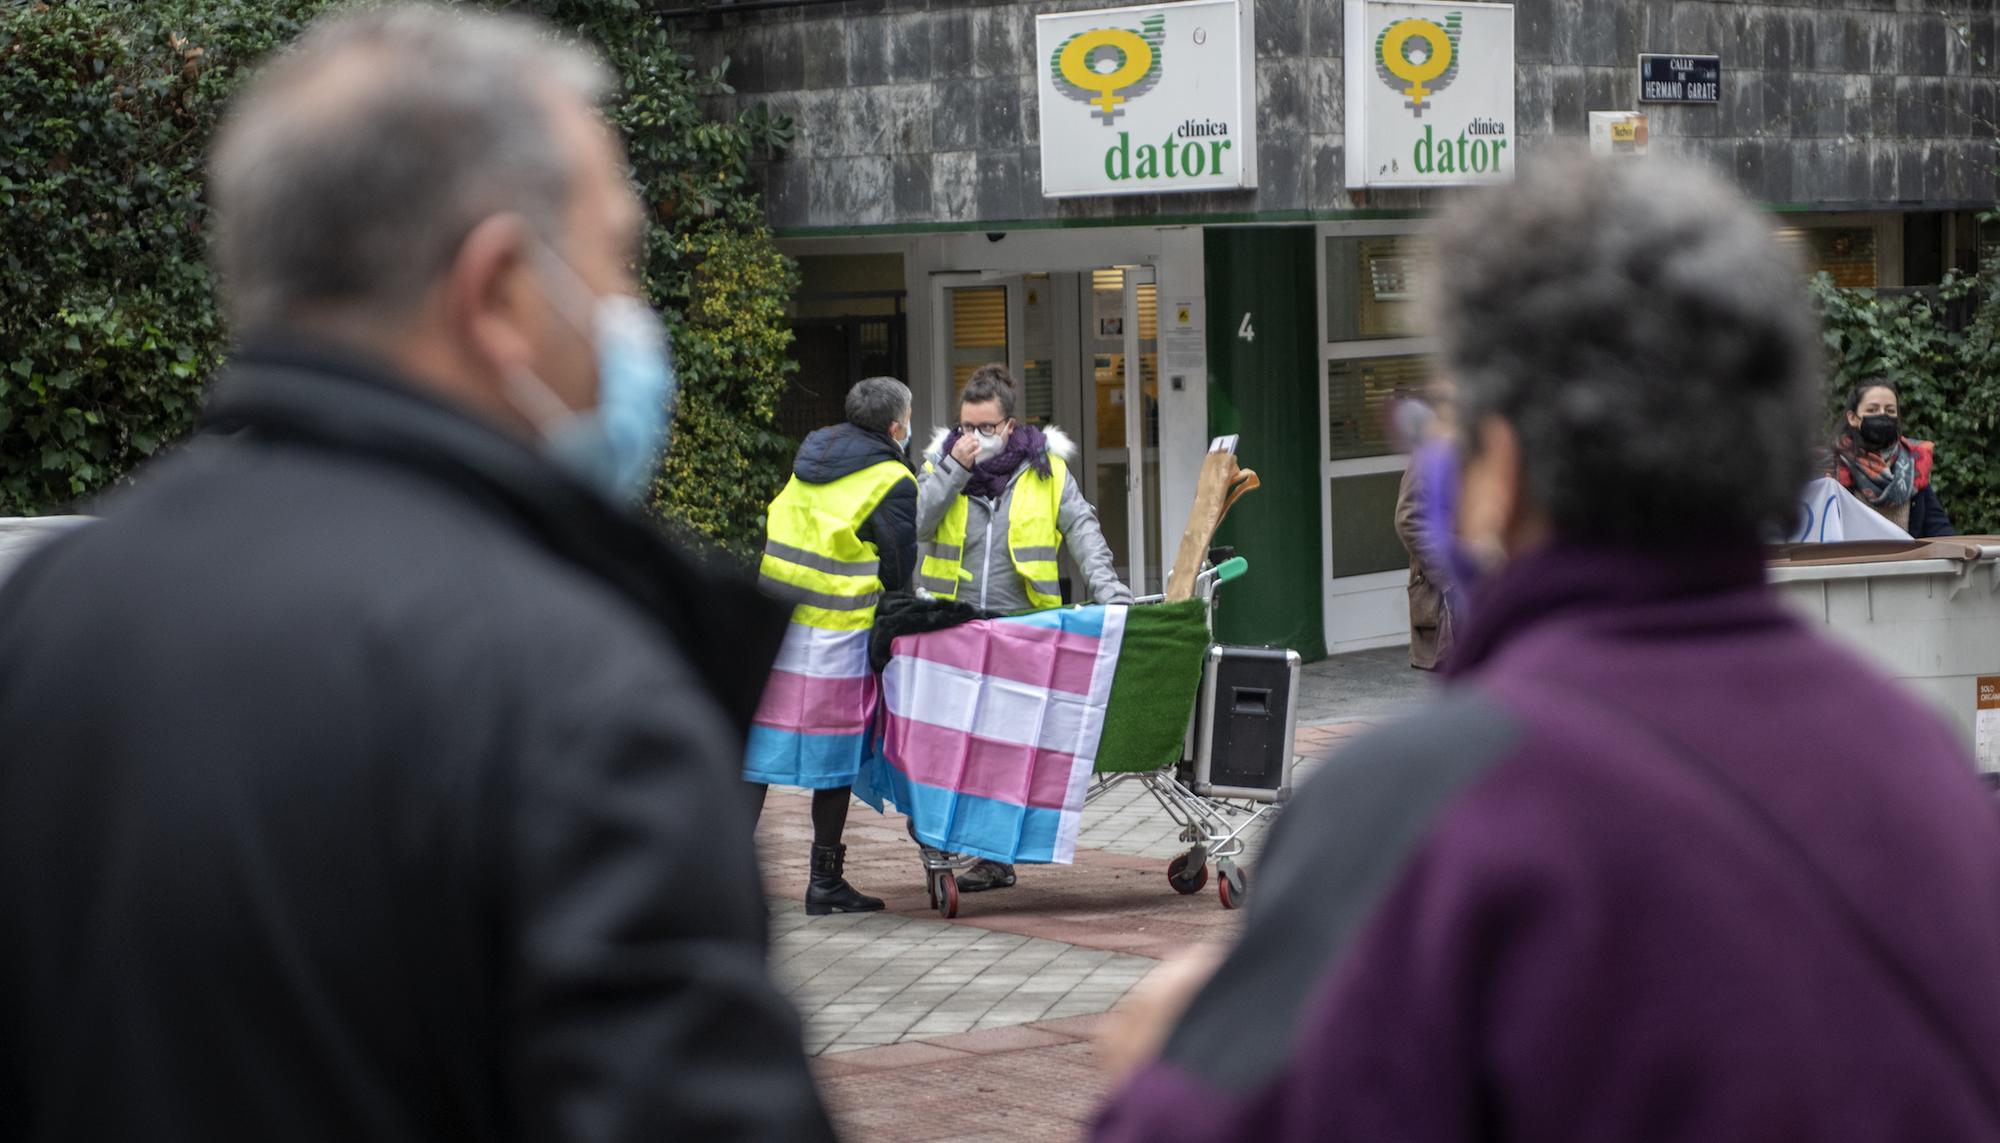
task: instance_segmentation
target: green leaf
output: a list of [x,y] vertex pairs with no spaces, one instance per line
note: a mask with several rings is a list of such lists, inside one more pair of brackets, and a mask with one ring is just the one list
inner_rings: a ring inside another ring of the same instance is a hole
[[[0,244],[0,370],[16,383],[0,387],[0,515],[46,511],[118,479],[186,432],[224,352],[225,331],[205,257],[209,218],[202,165],[220,115],[252,64],[288,42],[329,0],[166,0],[137,5],[98,0],[23,5],[0,0],[0,45],[33,45],[0,64],[0,228],[11,239]],[[728,67],[696,69],[684,32],[661,28],[641,0],[516,0],[594,41],[621,74],[610,117],[628,127],[633,174],[647,202],[672,204],[671,216],[656,218],[639,266],[644,287],[684,346],[683,379],[691,398],[654,505],[674,531],[744,555],[760,545],[761,511],[786,471],[774,414],[793,370],[784,305],[797,277],[794,265],[776,249],[745,175],[748,157],[788,143],[790,126],[763,108],[746,118],[711,119],[700,105],[709,92],[727,92]],[[203,48],[193,80],[169,36]]]

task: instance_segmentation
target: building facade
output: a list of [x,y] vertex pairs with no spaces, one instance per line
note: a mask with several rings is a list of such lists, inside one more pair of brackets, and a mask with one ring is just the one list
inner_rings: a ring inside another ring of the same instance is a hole
[[1851,286],[1921,287],[1996,250],[1976,212],[1995,203],[1995,10],[1991,0],[1815,0],[1791,4],[1683,0],[1520,0],[1512,5],[1329,0],[1186,0],[1106,11],[1106,4],[898,0],[688,2],[661,13],[688,32],[703,66],[731,63],[722,115],[762,104],[796,123],[795,146],[759,171],[771,219],[805,280],[796,311],[801,376],[787,412],[795,430],[834,419],[846,384],[877,371],[909,378],[922,424],[953,420],[956,386],[983,362],[1006,361],[1023,384],[1026,420],[1063,425],[1083,446],[1079,468],[1135,589],[1157,588],[1173,555],[1210,437],[1237,432],[1242,457],[1266,482],[1233,513],[1224,538],[1252,561],[1252,577],[1224,606],[1224,635],[1318,655],[1403,641],[1406,558],[1390,523],[1402,466],[1381,419],[1385,401],[1427,379],[1432,345],[1411,301],[1436,266],[1425,239],[1426,214],[1468,185],[1500,179],[1560,142],[1716,169],[1769,209],[1807,262]]

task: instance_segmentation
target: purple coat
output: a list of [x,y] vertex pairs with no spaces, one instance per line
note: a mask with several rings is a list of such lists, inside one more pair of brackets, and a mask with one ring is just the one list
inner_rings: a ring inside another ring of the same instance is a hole
[[2000,817],[1954,733],[1870,666],[1794,622],[1764,587],[1755,552],[1685,562],[1571,549],[1520,560],[1486,591],[1454,654],[1454,686],[1425,716],[1358,741],[1309,781],[1282,819],[1259,868],[1243,940],[1173,1033],[1162,1057],[1112,1098],[1095,1130],[1097,1140],[1815,1140],[2000,1140]]

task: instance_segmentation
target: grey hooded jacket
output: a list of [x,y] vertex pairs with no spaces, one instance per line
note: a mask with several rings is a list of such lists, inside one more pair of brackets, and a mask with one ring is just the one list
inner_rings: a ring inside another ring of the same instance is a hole
[[[1023,465],[999,499],[969,498],[966,540],[963,546],[963,566],[972,576],[962,586],[957,599],[985,610],[1014,612],[1032,609],[1024,583],[1011,564],[1006,543],[1014,485],[1029,466]],[[1071,558],[1084,575],[1090,600],[1099,603],[1131,603],[1132,593],[1118,577],[1110,548],[1104,538],[1095,510],[1084,496],[1073,471],[1068,472],[1058,511],[1058,530]],[[948,430],[939,429],[925,451],[926,467],[920,472],[917,535],[920,545],[932,542],[953,501],[962,496],[973,472],[941,452]],[[1044,428],[1051,453],[1073,466],[1076,446],[1059,428]]]

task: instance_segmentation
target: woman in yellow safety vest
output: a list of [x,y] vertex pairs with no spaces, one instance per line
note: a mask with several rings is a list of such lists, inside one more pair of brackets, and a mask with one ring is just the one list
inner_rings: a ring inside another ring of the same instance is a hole
[[[975,371],[962,393],[957,426],[939,433],[927,451],[919,484],[917,531],[920,560],[916,584],[921,592],[996,612],[1016,612],[1062,605],[1058,556],[1064,544],[1086,580],[1087,597],[1096,603],[1131,603],[1132,593],[1119,579],[1095,511],[1069,467],[1076,450],[1064,432],[1016,422],[1017,390],[1005,366],[993,363]],[[1013,867],[983,860],[957,879],[962,893],[1014,885]]]

